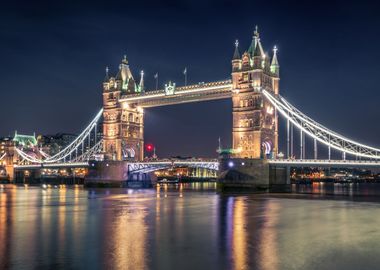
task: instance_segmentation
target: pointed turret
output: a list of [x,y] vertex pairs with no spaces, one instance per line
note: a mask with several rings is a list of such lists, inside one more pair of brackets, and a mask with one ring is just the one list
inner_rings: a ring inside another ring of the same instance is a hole
[[253,57],[259,57],[263,56],[263,54],[260,44],[259,39],[258,42],[253,53]]
[[121,64],[121,73],[122,79],[124,82],[130,80],[128,79],[133,78],[132,74],[129,68],[128,61],[126,57],[126,55],[125,54]]
[[265,53],[264,55],[260,42],[260,40],[258,39],[256,47],[253,53],[253,67],[256,68],[263,68],[264,65],[263,61],[265,57]]
[[241,67],[242,60],[240,55],[239,48],[239,43],[237,39],[235,42],[235,49],[232,61],[232,70],[235,71],[239,70]]
[[249,53],[251,57],[253,57],[257,48],[258,46],[259,48],[261,56],[262,55],[264,55],[264,51],[262,45],[260,41],[260,36],[258,31],[258,27],[256,24],[255,30],[253,35],[251,44],[248,50],[248,54]]
[[273,51],[273,55],[270,67],[271,72],[277,75],[278,77],[279,73],[279,66],[280,68],[279,63],[277,57],[277,50],[278,50],[276,46],[274,46]]
[[235,42],[235,49],[233,57],[233,60],[240,60],[241,56],[240,55],[239,49],[238,46],[239,48],[239,43],[237,39]]
[[144,72],[142,69],[141,71],[140,75],[141,74],[139,86],[139,92],[144,92]]
[[122,75],[121,68],[122,70],[122,66],[120,63],[119,68],[119,70],[115,78],[116,81],[122,81],[122,76],[121,73]]
[[125,54],[120,65],[119,66],[119,71],[116,76],[115,80],[117,81],[117,85],[119,86],[120,84],[120,89],[129,93],[131,93],[136,92],[137,88],[136,84],[129,67],[128,62],[128,61]]
[[268,72],[270,71],[270,58],[268,53],[265,53],[264,55],[264,59],[263,64],[264,62],[263,66],[264,64],[264,70]]
[[103,81],[104,83],[108,83],[110,78],[109,77],[109,70],[108,65],[105,70],[106,72],[106,73],[105,77]]
[[253,33],[252,40],[250,46],[248,50],[248,52],[252,58],[257,45],[259,37],[258,27],[256,24],[255,28],[254,35]]

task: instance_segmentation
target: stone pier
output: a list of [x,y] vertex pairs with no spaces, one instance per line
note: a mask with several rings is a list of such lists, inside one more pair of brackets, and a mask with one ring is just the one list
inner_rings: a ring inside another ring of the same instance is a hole
[[100,161],[102,162],[91,161],[88,174],[85,179],[85,186],[90,187],[121,187],[144,188],[152,186],[152,182],[150,174],[143,173],[137,174],[129,174],[128,167],[128,161]]
[[265,192],[290,192],[290,172],[289,167],[283,166],[273,166],[269,164],[268,160],[264,159],[233,158],[232,158],[222,158],[220,161],[219,175],[217,184],[219,190],[223,191],[232,190],[246,191]]

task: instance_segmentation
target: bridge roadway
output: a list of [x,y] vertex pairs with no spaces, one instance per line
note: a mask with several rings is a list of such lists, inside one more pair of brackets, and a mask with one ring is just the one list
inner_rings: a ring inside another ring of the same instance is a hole
[[[174,160],[166,159],[168,160],[163,160],[144,162],[127,162],[129,171],[132,172],[144,172],[153,171],[166,168],[180,166],[196,167],[203,168],[213,170],[218,170],[219,164],[218,160]],[[56,163],[28,164],[29,165],[14,165],[14,169],[25,170],[31,169],[54,168],[75,168],[90,167],[94,165],[91,160],[87,162],[78,162]],[[104,163],[108,163],[105,160]]]
[[185,103],[201,101],[221,99],[232,98],[232,80],[224,80],[226,81],[221,81],[206,83],[202,83],[174,88],[172,92],[165,90],[146,91],[145,93],[131,94],[126,95],[121,97],[119,100],[120,103],[124,103],[126,104],[133,103],[142,108],[147,108],[152,107]]
[[378,167],[380,170],[380,161],[362,160],[325,160],[305,159],[273,159],[269,160],[269,164],[274,165],[282,166],[297,167],[328,167],[349,168],[371,168]]
[[[350,168],[374,168],[378,167],[380,170],[380,161],[360,160],[328,160],[302,159],[268,159],[269,164],[273,166],[304,167],[327,167]],[[149,172],[170,167],[181,166],[198,167],[213,170],[219,170],[219,163],[217,159],[205,160],[174,160],[166,159],[168,160],[163,160],[144,162],[128,162],[128,168],[130,172]],[[90,160],[89,162],[56,163],[21,165],[15,165],[14,168],[23,170],[24,169],[54,168],[72,168],[89,167],[92,165]]]

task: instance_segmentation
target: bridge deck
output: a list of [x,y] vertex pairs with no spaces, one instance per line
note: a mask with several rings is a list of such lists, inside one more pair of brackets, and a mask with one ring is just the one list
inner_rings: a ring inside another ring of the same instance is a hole
[[[343,168],[346,167],[376,167],[380,168],[380,161],[356,160],[328,160],[300,159],[272,159],[267,161],[272,165],[302,167],[312,166],[319,167],[331,167],[338,166]],[[217,170],[219,166],[219,162],[215,160],[193,161],[195,160],[158,160],[160,161],[138,162],[128,162],[128,165],[132,171],[150,168],[172,166],[178,166],[201,167]],[[18,165],[13,166],[16,169],[34,169],[43,168],[80,167],[86,167],[90,166],[89,162],[74,162],[70,163],[54,163],[40,164]]]
[[380,161],[357,160],[324,160],[304,159],[272,159],[274,160],[269,160],[269,163],[273,165],[284,165],[289,166],[300,167],[305,166],[330,167],[338,166],[343,168],[346,167],[379,167],[380,169]]
[[232,94],[232,85],[231,80],[227,80],[221,81],[207,83],[203,83],[175,88],[174,93],[168,93],[164,90],[148,91],[144,93],[135,94],[122,96],[120,100],[118,100],[122,103],[134,103],[143,108],[170,105],[176,104],[219,99],[230,98]]

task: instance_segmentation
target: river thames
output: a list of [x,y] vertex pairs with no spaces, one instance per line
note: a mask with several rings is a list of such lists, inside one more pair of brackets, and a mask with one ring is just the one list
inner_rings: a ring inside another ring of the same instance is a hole
[[293,194],[221,194],[216,192],[214,183],[199,184],[184,184],[174,187],[164,186],[158,189],[133,190],[123,189],[86,189],[80,188],[42,189],[38,187],[27,187],[5,186],[0,189],[0,269],[377,269],[380,264],[380,185],[361,185],[321,184],[293,187]]

